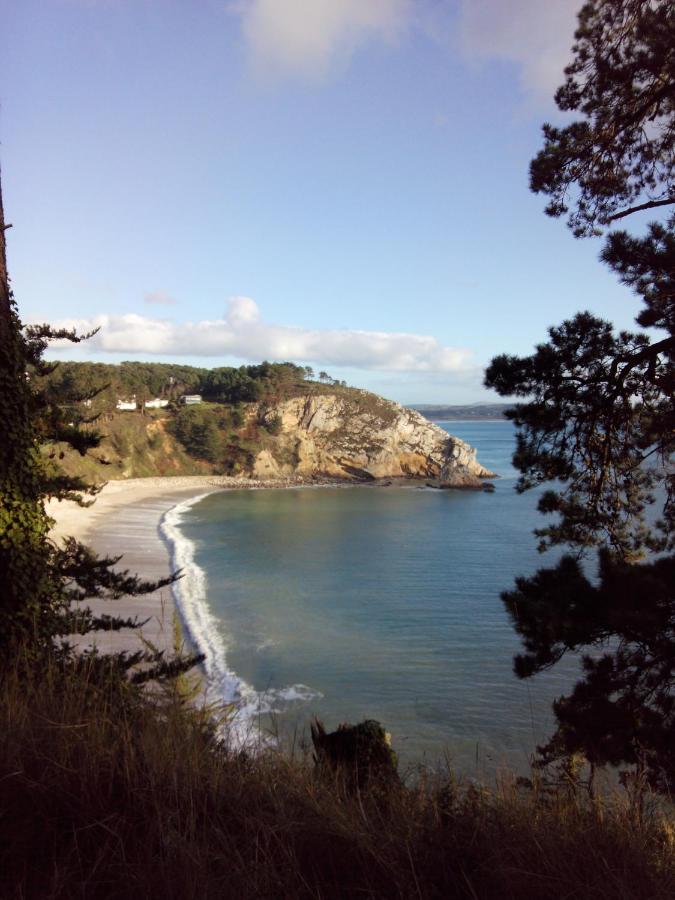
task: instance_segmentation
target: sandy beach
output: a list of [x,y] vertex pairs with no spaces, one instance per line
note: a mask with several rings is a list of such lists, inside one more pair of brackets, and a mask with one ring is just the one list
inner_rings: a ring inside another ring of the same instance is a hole
[[[169,549],[159,531],[162,516],[175,505],[193,497],[219,490],[290,486],[288,482],[266,482],[220,476],[186,476],[180,477],[132,479],[108,482],[97,496],[94,505],[84,509],[73,502],[52,500],[47,505],[47,512],[56,521],[50,536],[57,542],[70,535],[84,542],[101,555],[122,556],[118,566],[151,581],[165,577],[172,571]],[[96,612],[148,620],[141,628],[97,633],[73,642],[81,646],[95,645],[104,652],[134,651],[142,647],[144,640],[171,655],[174,649],[174,605],[171,588],[166,587],[151,594],[112,601],[92,600],[89,605]]]
[[[162,516],[175,505],[189,498],[221,489],[216,482],[220,480],[206,476],[138,479],[108,482],[97,497],[93,507],[83,508],[72,502],[50,501],[47,506],[48,513],[56,521],[51,536],[56,541],[72,536],[86,543],[101,555],[123,556],[117,567],[151,580],[167,577],[171,569],[169,550],[159,531]],[[94,611],[148,620],[142,628],[98,633],[81,639],[80,646],[95,644],[104,652],[140,649],[143,640],[170,653],[174,650],[173,625],[174,606],[170,587],[166,587],[151,594],[112,601],[93,600],[89,604]]]
[[[70,535],[92,547],[99,555],[122,556],[117,568],[129,571],[151,581],[166,577],[172,571],[169,549],[159,530],[162,516],[177,504],[194,497],[220,490],[293,487],[307,483],[304,479],[260,480],[222,476],[184,476],[130,479],[108,482],[97,496],[92,507],[83,508],[72,502],[51,500],[47,505],[48,514],[56,521],[50,536],[57,542]],[[171,588],[166,587],[151,594],[112,601],[91,601],[90,606],[97,613],[116,614],[148,621],[141,628],[97,633],[73,642],[83,647],[94,643],[104,652],[140,649],[144,640],[171,655],[174,649],[174,605]]]

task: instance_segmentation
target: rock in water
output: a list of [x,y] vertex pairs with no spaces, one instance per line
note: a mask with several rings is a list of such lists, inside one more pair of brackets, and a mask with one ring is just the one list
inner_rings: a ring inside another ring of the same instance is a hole
[[397,758],[390,744],[390,737],[380,723],[374,720],[366,720],[355,725],[344,723],[339,725],[336,731],[327,733],[320,719],[315,719],[311,726],[311,734],[315,752],[314,760],[320,771],[337,774],[343,778],[346,789],[352,793],[369,785],[392,786],[400,783],[397,771]]
[[393,477],[416,477],[437,479],[442,487],[480,488],[482,479],[495,476],[477,461],[475,449],[427,420],[417,412],[363,390],[350,389],[342,392],[299,396],[251,409],[250,415],[260,421],[276,421],[280,426],[273,447],[267,447],[256,456],[253,472],[254,477],[306,476],[317,475],[363,480]]

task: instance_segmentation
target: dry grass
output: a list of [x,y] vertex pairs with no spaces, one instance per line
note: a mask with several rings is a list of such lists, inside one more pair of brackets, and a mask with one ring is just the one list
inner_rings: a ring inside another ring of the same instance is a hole
[[74,677],[51,665],[29,675],[14,671],[4,678],[1,702],[0,887],[2,898],[157,898],[181,900],[220,898],[451,898],[663,898],[675,896],[675,836],[671,820],[619,797],[591,804],[582,793],[523,791],[506,782],[495,793],[456,785],[451,778],[422,778],[415,786],[353,797],[317,776],[308,760],[271,751],[255,758],[219,749],[197,713],[187,712],[176,691],[142,697],[123,686],[97,685],[90,671]]
[[[184,475],[211,474],[213,466],[205,462],[192,458],[166,427],[171,418],[163,410],[142,415],[138,411],[110,415],[98,421],[92,427],[103,435],[103,442],[98,450],[83,456],[65,444],[58,444],[44,452],[55,452],[58,460],[56,469],[69,475],[80,476],[93,483],[126,478]],[[99,460],[106,459],[108,464],[103,466]]]

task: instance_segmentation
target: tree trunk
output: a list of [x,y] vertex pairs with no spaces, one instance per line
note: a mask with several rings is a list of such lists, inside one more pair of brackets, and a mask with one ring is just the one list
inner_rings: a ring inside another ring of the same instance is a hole
[[6,259],[6,237],[5,239],[6,227],[4,217],[2,194],[1,171],[0,173],[0,345],[4,350],[10,326],[11,318],[11,312],[9,286]]

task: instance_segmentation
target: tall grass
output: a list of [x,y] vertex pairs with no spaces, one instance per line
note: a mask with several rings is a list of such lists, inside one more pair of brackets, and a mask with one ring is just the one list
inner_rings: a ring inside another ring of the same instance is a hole
[[507,779],[494,792],[457,784],[450,776],[423,776],[412,786],[348,796],[339,782],[318,775],[308,758],[269,751],[253,757],[221,748],[198,712],[186,708],[177,689],[142,694],[101,676],[98,668],[86,665],[76,674],[50,663],[38,670],[19,666],[4,676],[0,704],[0,891],[2,898],[159,898],[181,900],[220,898],[514,898],[663,898],[675,896],[675,831],[664,813],[620,796],[592,802],[580,791],[523,790]]

